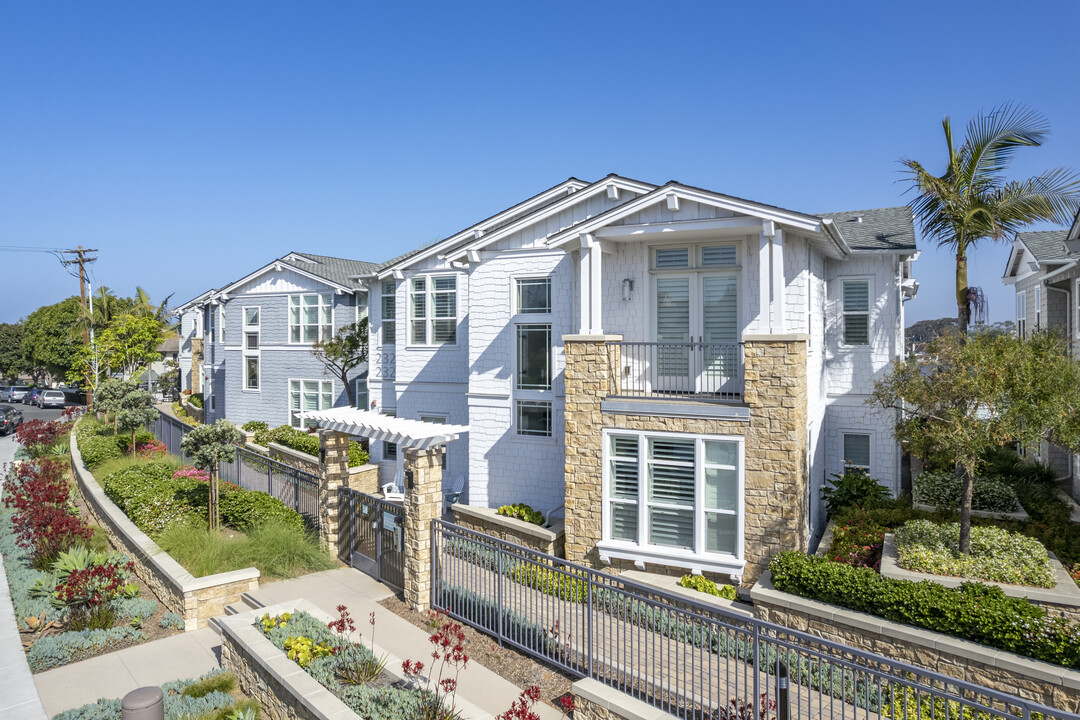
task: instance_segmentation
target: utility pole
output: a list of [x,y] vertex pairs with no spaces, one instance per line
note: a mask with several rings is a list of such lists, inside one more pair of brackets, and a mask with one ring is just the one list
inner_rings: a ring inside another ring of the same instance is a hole
[[[97,250],[84,248],[80,245],[74,250],[68,250],[62,251],[63,254],[76,256],[74,259],[60,261],[66,266],[78,263],[79,269],[80,293],[82,310],[85,316],[87,305],[87,289],[85,265],[96,260],[96,257],[88,257],[87,254],[97,252]],[[92,390],[89,386],[89,378],[87,378],[86,396],[88,408],[92,406]],[[83,326],[83,338],[84,346],[89,345],[90,341],[88,325]],[[88,320],[92,323],[93,319],[91,314]]]

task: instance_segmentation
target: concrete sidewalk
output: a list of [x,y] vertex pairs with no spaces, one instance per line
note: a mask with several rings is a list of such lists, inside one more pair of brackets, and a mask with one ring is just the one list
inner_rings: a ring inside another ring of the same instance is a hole
[[[213,629],[206,628],[129,648],[38,674],[34,678],[48,716],[103,698],[117,698],[139,687],[198,676],[220,666],[220,638]],[[303,598],[336,618],[338,604],[347,606],[365,640],[371,640],[370,613],[374,611],[376,620],[374,639],[380,647],[400,658],[430,662],[431,647],[428,633],[379,605],[378,601],[394,594],[389,588],[355,569],[342,568],[264,585],[250,595],[260,604],[267,605]],[[494,716],[505,712],[522,690],[490,669],[473,662],[459,676],[459,695]],[[562,713],[540,702],[534,708],[542,720],[559,720]]]
[[59,712],[93,702],[100,698],[121,698],[130,691],[145,686],[157,686],[170,681],[196,677],[220,666],[220,637],[211,629],[205,628],[194,632],[185,633],[131,647],[37,674],[34,679],[47,713],[50,717]]

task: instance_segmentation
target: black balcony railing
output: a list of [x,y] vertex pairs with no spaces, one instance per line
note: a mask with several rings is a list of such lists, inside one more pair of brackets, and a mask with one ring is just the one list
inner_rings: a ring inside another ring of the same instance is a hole
[[743,349],[741,343],[702,343],[613,342],[608,344],[608,353],[610,373],[609,396],[628,398],[657,398],[732,401],[740,401],[743,394]]

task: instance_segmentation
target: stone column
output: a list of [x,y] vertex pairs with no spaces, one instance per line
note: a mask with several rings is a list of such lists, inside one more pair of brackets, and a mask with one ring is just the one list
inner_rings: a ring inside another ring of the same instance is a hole
[[422,612],[430,607],[432,567],[432,521],[440,518],[443,498],[441,458],[445,448],[441,446],[426,450],[404,448],[405,492],[405,547],[404,592],[406,602],[415,610]]
[[806,550],[807,495],[808,489],[807,446],[808,378],[805,334],[784,335],[744,335],[745,367],[744,400],[750,408],[751,416],[745,451],[745,567],[742,580],[744,585],[752,584],[765,569],[774,554],[782,550]]
[[338,487],[348,486],[349,476],[348,458],[349,436],[341,432],[322,430],[320,434],[320,474],[319,497],[320,539],[336,557],[338,553]]
[[620,335],[563,335],[565,363],[565,469],[565,555],[568,560],[596,565],[599,560],[595,545],[601,540],[602,522],[602,425],[601,402],[609,393],[610,369],[608,343],[622,340]]

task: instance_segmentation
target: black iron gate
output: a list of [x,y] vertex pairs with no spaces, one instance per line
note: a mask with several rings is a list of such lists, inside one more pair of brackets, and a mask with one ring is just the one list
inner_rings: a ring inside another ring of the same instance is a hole
[[400,505],[347,488],[339,488],[339,544],[341,560],[381,581],[398,589],[403,589],[405,537],[404,508]]

